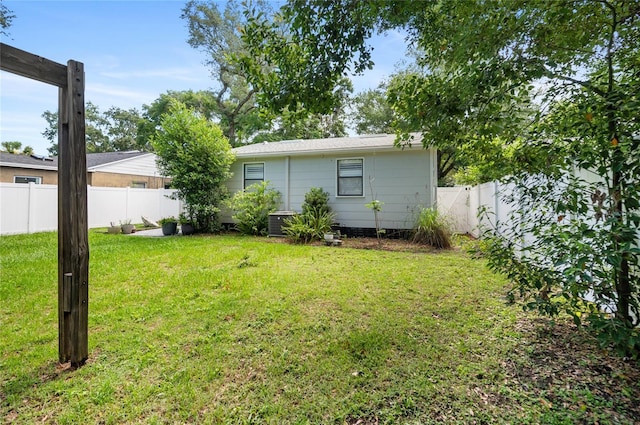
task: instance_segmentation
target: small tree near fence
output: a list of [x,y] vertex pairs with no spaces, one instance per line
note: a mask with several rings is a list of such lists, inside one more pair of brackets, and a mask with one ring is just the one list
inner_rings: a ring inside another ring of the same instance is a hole
[[195,224],[196,232],[218,232],[220,228],[219,212],[221,204],[229,196],[225,184],[230,176],[230,167],[234,159],[229,142],[223,135],[221,129],[187,108],[183,103],[175,102],[168,113],[162,116],[160,127],[152,139],[152,144],[158,157],[158,166],[164,173],[172,178],[172,187],[177,189],[176,196],[185,202],[188,216]]

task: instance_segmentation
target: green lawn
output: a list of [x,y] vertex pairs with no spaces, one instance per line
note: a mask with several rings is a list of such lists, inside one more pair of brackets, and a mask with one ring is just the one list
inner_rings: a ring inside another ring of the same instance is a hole
[[487,270],[483,262],[460,251],[418,253],[292,245],[267,239],[236,236],[143,238],[90,232],[89,361],[75,372],[57,365],[57,239],[55,233],[0,237],[0,423],[293,423],[378,424],[411,423],[633,423],[640,420],[636,401],[639,395],[637,367],[583,343],[589,336],[571,331],[564,321],[553,328],[503,303],[506,281]]

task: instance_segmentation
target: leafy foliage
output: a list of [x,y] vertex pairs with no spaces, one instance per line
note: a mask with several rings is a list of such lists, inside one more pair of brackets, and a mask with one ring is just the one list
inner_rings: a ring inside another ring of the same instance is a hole
[[395,132],[392,126],[394,118],[394,112],[386,97],[386,87],[383,85],[375,90],[367,90],[356,94],[351,101],[352,113],[352,121],[357,134],[387,134]]
[[230,200],[229,205],[234,212],[233,218],[237,221],[236,226],[241,233],[249,235],[267,235],[269,222],[269,214],[277,210],[281,194],[276,190],[269,187],[269,182],[264,181],[262,182],[253,184],[243,190],[236,193]]
[[315,240],[319,240],[323,238],[325,233],[331,232],[333,223],[335,219],[335,215],[331,212],[323,211],[319,208],[309,208],[305,214],[298,214],[286,219],[282,227],[283,233],[295,243],[307,243]]
[[[216,2],[191,0],[184,6],[181,17],[186,21],[189,31],[189,43],[192,47],[204,51],[208,56],[206,62],[216,83],[216,87],[210,93],[212,111],[233,147],[246,143],[259,131],[268,128],[270,122],[262,117],[256,103],[255,89],[248,81],[245,73],[232,59],[233,55],[245,53],[245,47],[240,35],[246,23],[236,1],[230,1],[226,3],[224,10],[220,10]],[[269,6],[268,2],[256,1],[253,6],[268,14]]]
[[[275,14],[269,17],[256,8],[246,7],[247,22],[242,36],[247,51],[235,57],[245,71],[248,79],[255,87],[259,87],[258,99],[259,103],[276,114],[285,109],[293,111],[301,109],[313,113],[326,114],[342,104],[340,89],[352,55],[358,54],[361,60],[354,67],[355,73],[371,67],[370,50],[362,45],[372,33],[371,25],[377,20],[366,2],[319,2],[291,1]],[[265,62],[270,67],[264,68]]]
[[220,229],[219,214],[221,205],[228,195],[225,184],[230,176],[230,167],[234,159],[229,143],[218,126],[212,124],[203,117],[190,110],[183,104],[175,102],[172,106],[169,114],[165,114],[161,121],[161,127],[152,139],[152,143],[158,156],[158,166],[167,175],[172,177],[172,187],[177,189],[177,197],[185,202],[188,215],[195,221],[196,232],[216,232]]
[[414,231],[413,242],[427,244],[439,249],[449,249],[452,245],[451,237],[452,233],[450,224],[444,216],[435,208],[421,208]]
[[295,215],[286,220],[282,228],[284,234],[289,238],[296,243],[307,243],[314,240],[319,240],[323,238],[325,233],[331,232],[331,227],[335,219],[335,215],[331,212],[331,208],[328,204],[329,198],[328,192],[324,192],[322,188],[312,187],[305,195],[305,199],[302,205],[302,214]]
[[[124,110],[117,107],[112,107],[102,113],[98,106],[87,100],[85,108],[86,130],[86,147],[87,153],[91,153],[136,150],[149,150],[148,139],[141,144],[138,138],[138,128],[143,120],[139,111],[135,108]],[[58,112],[45,111],[42,116],[47,122],[48,126],[42,134],[51,144],[47,151],[52,155],[58,155]]]
[[32,147],[28,145],[23,148],[21,142],[17,141],[5,141],[0,144],[2,147],[2,151],[9,153],[16,154],[28,155],[32,155],[34,152]]
[[305,195],[304,201],[301,207],[303,215],[312,211],[318,211],[322,213],[327,213],[331,212],[331,208],[328,203],[329,201],[329,193],[324,191],[321,187],[312,187]]
[[143,118],[140,122],[137,131],[137,141],[139,146],[151,147],[149,142],[155,133],[160,127],[161,120],[164,114],[169,113],[172,104],[176,101],[182,103],[208,120],[212,121],[214,117],[214,103],[211,92],[205,91],[199,91],[195,92],[191,90],[183,91],[177,91],[169,90],[161,95],[149,105],[143,105]]

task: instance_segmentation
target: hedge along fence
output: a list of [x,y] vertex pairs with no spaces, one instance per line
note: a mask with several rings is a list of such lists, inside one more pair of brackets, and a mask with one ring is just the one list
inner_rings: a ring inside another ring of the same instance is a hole
[[[182,202],[168,198],[175,191],[164,189],[148,189],[99,187],[87,186],[88,196],[88,226],[91,228],[108,226],[112,222],[129,219],[134,223],[140,223],[142,216],[155,220],[168,216],[177,216],[182,210]],[[54,185],[0,183],[0,235],[31,233],[57,230],[58,219],[57,214],[58,186]]]

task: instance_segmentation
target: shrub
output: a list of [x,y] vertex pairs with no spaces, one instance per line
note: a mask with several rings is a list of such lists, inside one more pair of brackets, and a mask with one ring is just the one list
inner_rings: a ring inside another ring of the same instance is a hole
[[282,227],[282,230],[285,236],[290,239],[295,243],[308,243],[314,239],[316,232],[308,223],[306,215],[301,214],[297,214],[285,220]]
[[413,241],[419,243],[427,244],[439,249],[447,249],[451,247],[451,226],[444,216],[441,215],[436,208],[422,208],[419,214],[416,227],[414,231]]
[[331,232],[331,227],[336,216],[332,213],[319,208],[307,209],[306,213],[293,216],[285,221],[282,227],[283,233],[295,243],[307,243],[313,240],[319,240],[323,238],[325,233]]
[[305,214],[311,210],[316,210],[319,212],[323,212],[330,213],[332,208],[328,205],[329,197],[329,192],[324,192],[322,188],[312,187],[305,195],[305,199],[302,205],[302,214]]
[[335,218],[328,203],[329,199],[329,192],[324,192],[322,188],[312,187],[305,195],[305,199],[302,205],[302,214],[296,215],[285,221],[282,227],[283,233],[295,243],[307,243],[313,240],[317,240],[322,239],[325,233],[331,232],[331,227]]
[[230,167],[234,159],[230,144],[224,136],[220,127],[212,123],[190,110],[183,104],[177,102],[171,105],[169,113],[163,114],[160,127],[152,138],[151,142],[158,157],[157,164],[165,175],[172,177],[172,185],[177,191],[176,196],[185,202],[188,216],[194,219],[196,230],[202,232],[215,232],[220,229],[219,208],[228,195],[225,184],[230,175]]
[[266,235],[268,232],[268,224],[269,214],[277,210],[280,199],[280,192],[272,188],[268,188],[269,182],[259,182],[251,185],[244,190],[236,193],[232,198],[229,203],[230,208],[234,211],[233,217],[237,222],[236,226],[241,233],[251,235]]

